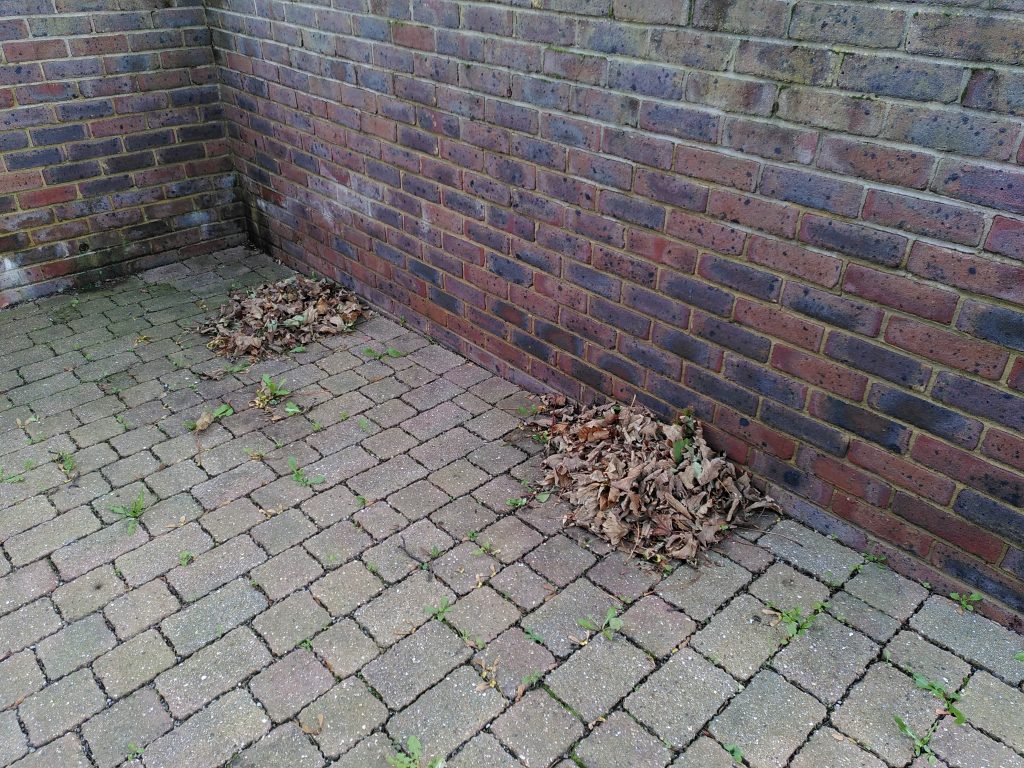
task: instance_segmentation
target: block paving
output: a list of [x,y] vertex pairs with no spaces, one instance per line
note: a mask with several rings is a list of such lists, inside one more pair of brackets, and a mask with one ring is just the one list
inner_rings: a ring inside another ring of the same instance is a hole
[[[541,448],[518,425],[525,392],[378,314],[349,334],[243,369],[215,356],[190,329],[234,287],[286,276],[289,271],[259,254],[236,248],[159,268],[91,291],[48,298],[0,312],[0,698],[0,767],[380,768],[411,735],[451,767],[725,768],[740,760],[753,768],[918,768],[932,752],[940,768],[1024,768],[1024,638],[800,524],[784,519],[736,535],[698,567],[634,560],[560,521],[567,508],[554,498],[515,506],[541,475]],[[286,385],[303,412],[277,421],[248,404],[264,372]],[[226,402],[236,411],[201,433],[189,433],[186,422]],[[610,607],[624,619],[620,631],[590,636],[579,622],[602,621]],[[957,725],[943,698],[915,683],[915,674],[954,695],[966,721]],[[798,610],[815,621],[791,638],[779,614]],[[139,497],[145,504],[137,520],[113,511]],[[315,479],[311,486],[295,482],[290,460]],[[897,714],[925,748],[899,730]]]

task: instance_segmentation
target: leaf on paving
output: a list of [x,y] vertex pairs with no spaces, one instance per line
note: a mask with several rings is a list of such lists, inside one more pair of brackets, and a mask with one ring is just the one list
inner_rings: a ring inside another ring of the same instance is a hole
[[227,303],[221,307],[219,317],[200,324],[198,332],[214,337],[207,346],[221,355],[232,356],[246,355],[255,361],[274,355],[284,354],[312,343],[323,337],[351,331],[357,321],[369,311],[350,290],[325,279],[314,280],[301,276],[295,276],[251,289],[242,289],[231,292]]
[[582,406],[559,395],[541,397],[541,407],[525,423],[543,437],[548,451],[545,482],[573,505],[564,522],[584,527],[617,547],[651,558],[668,557],[692,561],[698,553],[716,543],[743,517],[766,511],[779,511],[776,503],[753,486],[749,473],[713,451],[704,440],[701,424],[687,412],[674,424],[659,422],[647,408],[614,404]]

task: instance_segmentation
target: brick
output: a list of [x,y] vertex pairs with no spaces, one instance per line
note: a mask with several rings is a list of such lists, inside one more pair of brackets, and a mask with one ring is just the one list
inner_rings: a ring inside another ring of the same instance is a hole
[[1024,45],[1021,41],[1021,23],[1013,21],[1003,22],[995,18],[962,14],[919,13],[912,16],[907,43],[907,50],[914,53],[934,54],[973,61],[987,61],[1017,64],[1024,52]]
[[708,214],[724,220],[750,227],[765,232],[791,238],[795,232],[799,212],[787,206],[754,197],[735,194],[727,191],[714,190],[708,202]]
[[922,151],[901,150],[881,145],[839,136],[829,136],[824,139],[816,162],[819,167],[842,174],[919,189],[925,188],[935,164],[935,158]]
[[1024,415],[1020,410],[1022,398],[999,389],[952,373],[941,372],[932,389],[933,396],[938,400],[1015,429],[1020,429]]
[[999,468],[971,455],[925,435],[919,435],[914,444],[911,454],[912,458],[930,468],[1012,505],[1019,505],[1024,495],[1024,483],[1018,475]]
[[935,191],[951,197],[1004,211],[1016,213],[1024,213],[1024,202],[1021,197],[1020,190],[1024,184],[1024,173],[964,163],[944,161],[939,167],[931,186]]
[[840,366],[809,354],[776,344],[770,360],[773,366],[811,383],[854,400],[860,400],[866,390],[866,377],[852,372],[844,366]]
[[724,145],[746,153],[777,161],[810,164],[813,160],[818,140],[818,132],[774,125],[770,123],[736,118],[725,120],[721,140]]
[[887,232],[816,216],[809,215],[804,217],[800,229],[799,238],[804,242],[824,248],[834,250],[852,257],[866,260],[886,266],[894,267],[902,262],[907,243],[907,238]]
[[813,393],[808,410],[812,415],[878,444],[891,451],[902,452],[907,448],[910,436],[910,430],[895,422],[877,415],[857,406],[846,403],[832,396]]
[[794,8],[789,34],[792,38],[828,43],[843,43],[872,48],[897,48],[901,42],[905,13],[899,10],[869,7],[863,8],[853,8],[844,4],[798,2]]
[[809,84],[823,84],[829,76],[835,56],[832,52],[822,49],[775,43],[745,40],[740,42],[737,50],[735,66],[736,71],[782,81]]
[[886,328],[885,340],[914,354],[990,379],[996,379],[1002,374],[1009,356],[1006,351],[998,347],[966,338],[960,334],[954,333],[907,318],[893,317]]
[[862,214],[866,220],[920,234],[967,245],[975,245],[979,243],[984,225],[984,218],[977,212],[958,206],[923,200],[909,196],[873,190],[868,193]]
[[977,337],[1007,347],[1024,351],[1024,312],[1017,311],[972,300],[966,302],[957,321],[957,328]]
[[784,306],[833,326],[872,336],[876,335],[880,329],[883,313],[877,307],[796,283],[790,283],[783,292],[782,301]]
[[993,219],[993,224],[985,243],[985,249],[1012,258],[1019,259],[1024,242],[1024,222],[998,216]]

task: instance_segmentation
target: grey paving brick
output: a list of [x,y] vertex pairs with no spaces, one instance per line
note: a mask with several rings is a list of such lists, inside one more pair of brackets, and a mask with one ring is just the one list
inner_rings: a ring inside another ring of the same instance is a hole
[[30,743],[34,746],[39,746],[74,728],[105,707],[106,699],[96,684],[89,670],[83,669],[47,686],[24,701],[18,709],[19,715],[28,732]]
[[918,674],[938,683],[950,692],[960,688],[971,672],[970,664],[928,642],[912,631],[901,631],[886,645],[887,657],[893,663],[912,675]]
[[262,462],[248,462],[217,476],[192,489],[192,494],[206,510],[213,510],[250,493],[258,488],[275,480],[276,476],[272,470]]
[[732,756],[720,745],[712,739],[702,735],[695,741],[690,746],[680,758],[672,764],[672,768],[733,768],[736,764]]
[[410,736],[415,735],[421,739],[425,756],[440,756],[449,754],[469,739],[489,721],[502,712],[507,704],[498,692],[480,684],[480,677],[467,667],[460,667],[420,697],[417,701],[389,720],[387,726],[388,733],[399,743],[405,743]]
[[1024,652],[1024,642],[1019,635],[985,618],[974,613],[960,611],[952,601],[933,595],[910,621],[911,626],[927,638],[991,672],[1012,685],[1019,685],[1024,679],[1024,664],[1014,661],[1014,654]]
[[213,540],[194,522],[174,530],[163,533],[145,544],[118,557],[114,563],[117,569],[130,586],[137,586],[148,582],[178,565],[181,552],[186,551],[198,556],[210,549],[213,545]]
[[479,532],[476,541],[486,552],[503,563],[507,564],[515,561],[542,543],[543,537],[533,529],[512,516],[506,516]]
[[556,661],[553,655],[542,645],[531,639],[518,628],[513,628],[508,630],[476,654],[473,663],[481,670],[489,670],[488,675],[496,681],[498,689],[508,698],[513,700],[542,680],[544,674],[555,667]]
[[570,746],[584,735],[583,725],[563,707],[544,691],[531,691],[500,716],[493,724],[491,731],[512,754],[526,766],[548,766],[568,750]]
[[45,561],[39,561],[17,569],[0,579],[0,615],[8,613],[36,599],[53,591],[58,582],[57,576],[50,565]]
[[112,566],[104,565],[54,590],[52,599],[66,621],[75,621],[103,607],[126,591],[124,584],[116,575]]
[[430,470],[436,470],[448,464],[457,460],[485,444],[485,440],[461,427],[454,427],[420,444],[409,452],[414,459]]
[[780,652],[776,655],[772,663],[774,669],[812,694],[827,705],[833,705],[843,696],[849,686],[861,675],[878,651],[878,646],[865,636],[834,620],[826,614],[820,614],[809,628],[793,640]]
[[113,561],[122,554],[137,548],[146,542],[148,537],[143,527],[139,526],[133,531],[132,521],[123,520],[107,526],[88,536],[53,553],[50,558],[64,580],[70,580],[99,566]]
[[446,504],[431,515],[431,520],[457,539],[463,539],[468,537],[470,533],[482,531],[497,519],[495,514],[471,497],[465,496]]
[[709,618],[750,580],[751,576],[749,572],[732,562],[719,556],[709,555],[709,561],[698,570],[682,565],[656,587],[657,594],[670,603],[681,609],[698,622]]
[[958,706],[971,724],[1019,752],[1024,752],[1024,693],[1007,685],[994,677],[984,672],[977,672],[970,680],[964,689]]
[[20,534],[11,537],[5,542],[4,547],[13,565],[20,566],[47,555],[99,529],[101,525],[98,519],[87,508],[80,508],[54,518]]
[[523,619],[521,624],[524,629],[538,636],[546,647],[557,657],[566,657],[578,647],[574,638],[580,637],[584,631],[578,622],[586,617],[603,619],[608,608],[615,605],[615,600],[583,579],[568,586]]
[[216,542],[222,543],[248,530],[267,519],[265,514],[248,499],[239,499],[220,508],[204,514],[199,520],[200,525],[211,535]]
[[579,576],[596,561],[595,556],[566,537],[559,535],[549,539],[525,556],[525,562],[535,571],[550,582],[562,587]]
[[267,603],[265,597],[244,581],[239,580],[230,583],[217,591],[190,605],[162,622],[161,629],[179,655],[188,655],[266,609]]
[[518,609],[489,587],[485,586],[473,590],[456,602],[454,608],[448,613],[448,621],[462,634],[478,641],[488,642],[519,620],[521,615]]
[[335,617],[347,614],[368,601],[382,590],[384,584],[360,562],[356,561],[347,564],[331,572],[311,585],[310,590],[314,597]]
[[664,768],[671,759],[671,752],[654,737],[636,723],[633,719],[621,712],[614,712],[576,747],[574,755],[588,768],[616,768],[627,764],[633,768]]
[[[324,755],[333,759],[347,752],[355,745],[370,735],[372,731],[385,721],[388,713],[386,708],[358,678],[351,677],[342,681],[303,710],[299,716],[299,724],[306,731],[312,734]],[[367,752],[379,757],[378,744],[368,745]],[[352,768],[368,766],[370,761],[351,762]]]
[[272,601],[278,600],[297,589],[305,586],[323,574],[323,568],[302,547],[293,547],[251,570],[251,576]]
[[815,732],[791,762],[791,768],[821,768],[825,766],[832,768],[884,768],[885,764],[876,757],[860,748],[852,741],[833,729],[825,727]]
[[648,656],[624,639],[609,640],[599,636],[591,640],[546,677],[546,681],[551,690],[587,722],[592,722],[607,712],[656,667]]
[[309,640],[330,624],[331,618],[327,611],[316,602],[308,592],[298,592],[273,605],[253,620],[253,626],[266,642],[275,655],[282,655],[304,641]]
[[970,726],[956,725],[953,718],[945,717],[928,744],[940,758],[951,768],[1024,768],[1024,759],[1007,747],[994,741]]
[[28,752],[28,742],[20,727],[14,712],[0,713],[0,764],[9,765]]
[[902,622],[909,618],[929,594],[922,586],[899,575],[890,569],[877,564],[868,563],[859,573],[844,586],[845,590],[877,610],[887,614]]
[[0,618],[0,657],[23,649],[60,628],[62,622],[48,599],[43,598],[34,602]]
[[246,692],[236,690],[226,694],[211,705],[156,741],[146,748],[144,760],[146,768],[178,768],[184,764],[194,768],[214,768],[223,764],[237,752],[269,731],[269,719]]
[[192,602],[215,589],[246,573],[251,569],[266,560],[266,555],[249,536],[243,535],[201,553],[197,553],[188,549],[177,552],[179,559],[183,551],[193,555],[196,558],[184,566],[179,565],[167,573],[166,580],[183,601]]
[[440,680],[452,669],[469,658],[470,652],[459,636],[439,621],[431,621],[422,628],[397,643],[363,669],[362,676],[380,695],[390,708],[398,709],[409,704],[422,692]]
[[0,680],[4,680],[4,685],[0,689],[0,710],[5,710],[43,687],[45,679],[32,651],[24,650],[0,661]]
[[263,705],[274,722],[280,722],[292,717],[308,704],[331,688],[335,681],[333,676],[319,660],[308,650],[298,649],[268,667],[253,678],[250,684],[251,691]]
[[688,638],[696,629],[697,625],[685,614],[654,595],[649,595],[642,598],[628,609],[622,617],[624,623],[622,632],[646,651],[656,657],[665,657]]
[[38,495],[29,498],[10,507],[0,519],[0,543],[15,535],[32,528],[55,517],[57,512],[53,505],[48,498],[42,495]]
[[829,589],[824,585],[804,575],[781,563],[776,563],[750,585],[749,592],[766,603],[784,611],[799,607],[804,614],[809,614],[814,611],[817,604],[826,602],[829,596]]
[[381,646],[388,646],[415,630],[430,618],[428,610],[446,600],[453,604],[456,596],[449,590],[422,570],[417,570],[400,583],[390,588],[383,594],[356,610],[355,618],[365,628]]
[[351,522],[344,520],[335,524],[304,542],[304,546],[326,569],[336,568],[360,554],[371,542],[370,537],[360,530]]
[[379,650],[374,642],[362,632],[356,623],[348,619],[343,619],[319,634],[312,640],[312,649],[332,674],[339,679],[347,677],[362,668],[365,664],[378,656]]
[[255,744],[239,754],[231,764],[231,768],[274,768],[278,765],[282,768],[321,768],[325,763],[324,759],[309,739],[295,723],[287,723],[276,728]]
[[800,569],[811,573],[827,584],[836,585],[843,583],[864,560],[859,554],[814,531],[791,520],[783,520],[760,539],[760,543],[766,546],[778,556]]
[[734,679],[692,651],[684,648],[671,657],[667,663],[655,672],[626,699],[625,706],[627,711],[651,729],[661,739],[677,749],[682,749],[694,738],[730,697],[742,688]]
[[90,719],[82,727],[82,734],[88,744],[93,759],[99,768],[113,768],[123,763],[132,748],[144,749],[157,738],[171,730],[173,723],[170,717],[165,711],[156,693],[148,688],[139,691]]
[[469,741],[447,764],[451,768],[474,768],[478,766],[489,766],[489,768],[523,768],[523,764],[513,758],[502,746],[495,737],[487,733],[480,733]]
[[749,680],[760,668],[782,645],[786,638],[786,630],[776,615],[766,611],[766,606],[748,593],[737,597],[692,638],[691,646],[708,658],[724,667],[729,673],[741,680]]
[[116,638],[108,628],[100,615],[96,614],[71,624],[40,642],[36,648],[36,652],[49,678],[54,679],[61,677],[90,662],[116,645]]
[[160,673],[174,665],[175,661],[174,655],[166,643],[155,630],[148,630],[120,645],[96,661],[93,668],[110,698],[119,698],[153,679]]
[[176,612],[180,606],[179,602],[170,592],[162,581],[153,581],[135,589],[111,602],[104,610],[104,614],[113,626],[119,638],[124,639],[132,636]]
[[876,664],[870,668],[867,675],[851,691],[847,697],[832,714],[832,723],[838,729],[891,764],[905,765],[913,758],[913,742],[900,732],[894,720],[894,715],[900,716],[914,733],[924,734],[936,719],[936,700],[930,693],[917,688],[912,680],[894,669],[883,664]]

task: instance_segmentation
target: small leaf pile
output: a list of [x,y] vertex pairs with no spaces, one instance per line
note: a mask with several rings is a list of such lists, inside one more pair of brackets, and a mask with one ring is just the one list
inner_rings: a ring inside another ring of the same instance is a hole
[[719,541],[737,518],[763,510],[779,511],[776,503],[752,486],[749,474],[711,450],[704,440],[700,424],[687,413],[675,424],[660,423],[644,406],[598,405],[582,406],[558,395],[541,397],[541,410],[526,421],[541,436],[548,449],[546,481],[555,486],[573,506],[564,521],[586,528],[616,546],[649,557],[663,556],[692,561],[699,551]]
[[367,310],[354,294],[341,286],[325,279],[314,280],[298,275],[251,289],[234,290],[220,312],[220,316],[198,326],[199,333],[215,336],[206,346],[225,356],[247,355],[254,361],[273,355],[293,351],[326,336],[350,331]]

